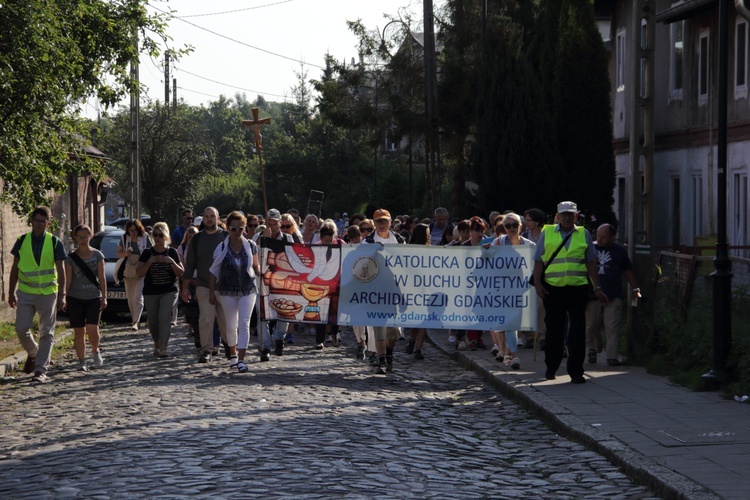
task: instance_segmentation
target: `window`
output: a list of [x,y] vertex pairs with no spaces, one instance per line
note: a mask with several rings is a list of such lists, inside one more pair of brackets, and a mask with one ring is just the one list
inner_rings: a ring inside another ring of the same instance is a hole
[[692,178],[692,194],[693,202],[691,208],[691,214],[692,230],[693,236],[700,236],[702,233],[702,223],[701,216],[705,209],[703,206],[702,195],[702,191],[703,185],[702,180],[702,176],[698,175],[694,175]]
[[684,21],[679,21],[670,25],[671,53],[670,60],[670,100],[681,100],[683,96],[684,42]]
[[671,232],[671,243],[674,249],[679,249],[681,243],[680,238],[681,216],[680,179],[679,177],[673,177],[671,180],[671,190],[672,188],[671,196],[670,215],[671,223],[668,228]]
[[709,33],[707,30],[702,32],[701,31],[699,43],[698,66],[699,73],[698,76],[698,100],[699,104],[704,104],[708,101],[710,68],[709,61]]
[[735,49],[735,99],[743,98],[747,97],[747,62],[748,34],[747,30],[749,22],[739,17],[736,24]]
[[616,42],[616,90],[619,92],[624,91],[625,87],[625,74],[624,70],[625,62],[625,32],[623,31],[617,33]]
[[[748,246],[748,181],[747,174],[743,173],[735,173],[733,181],[733,205],[735,217],[734,218],[733,238],[732,245],[737,246]],[[744,258],[748,256],[748,249],[739,249],[731,253]]]
[[[646,81],[646,74],[647,68],[646,59],[642,57],[640,60],[640,94],[641,98],[645,98],[647,96]],[[641,22],[640,43],[640,47],[644,50],[648,48],[648,38],[647,23],[645,19],[642,19]]]

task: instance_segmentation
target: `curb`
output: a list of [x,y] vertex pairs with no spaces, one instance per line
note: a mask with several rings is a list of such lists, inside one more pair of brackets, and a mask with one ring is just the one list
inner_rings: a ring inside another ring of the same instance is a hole
[[665,499],[674,499],[687,500],[696,498],[707,499],[720,499],[721,497],[692,480],[656,463],[610,434],[598,428],[592,427],[576,415],[536,389],[533,385],[517,377],[502,378],[497,376],[479,360],[472,359],[464,352],[446,348],[445,343],[435,338],[427,331],[427,337],[435,347],[456,361],[465,368],[475,372],[500,392],[534,414],[554,431],[582,444],[591,450],[597,452],[622,469],[623,473],[636,483],[648,487]]
[[[6,377],[8,373],[18,369],[27,360],[28,356],[25,350],[23,350],[12,355],[0,360],[0,377]],[[66,338],[73,333],[72,329],[66,327],[66,330],[56,335],[54,340],[55,344],[59,340]]]

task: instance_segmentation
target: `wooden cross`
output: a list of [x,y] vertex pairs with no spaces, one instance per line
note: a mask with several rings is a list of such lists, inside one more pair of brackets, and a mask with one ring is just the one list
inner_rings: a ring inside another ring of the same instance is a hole
[[259,108],[252,108],[253,120],[242,120],[242,125],[252,129],[254,133],[254,137],[259,161],[259,166],[261,178],[263,199],[264,215],[268,213],[268,208],[265,183],[262,156],[262,137],[260,130],[261,125],[269,125],[271,121],[270,117],[259,119]]

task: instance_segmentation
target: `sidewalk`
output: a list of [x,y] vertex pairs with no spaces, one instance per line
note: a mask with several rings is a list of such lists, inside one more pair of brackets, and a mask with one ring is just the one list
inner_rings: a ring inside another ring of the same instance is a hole
[[[565,372],[565,359],[554,381],[545,380],[544,352],[538,352],[533,362],[533,349],[520,348],[521,370],[514,370],[495,360],[488,350],[472,351],[456,351],[454,344],[449,344],[447,331],[428,331],[428,336],[438,348],[453,356],[466,367],[479,373],[502,392],[519,402],[548,423],[556,432],[579,441],[605,456],[633,479],[647,485],[666,498],[750,498],[750,405],[724,399],[716,392],[696,392],[671,384],[668,379],[650,375],[641,367],[609,367],[601,354],[597,364],[584,363],[587,384],[570,384],[570,378]],[[490,342],[486,332],[483,340]]]

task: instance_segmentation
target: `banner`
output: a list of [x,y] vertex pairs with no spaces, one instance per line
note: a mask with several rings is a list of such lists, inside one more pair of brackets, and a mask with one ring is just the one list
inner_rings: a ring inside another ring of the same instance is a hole
[[536,330],[536,292],[527,284],[533,270],[532,247],[527,245],[482,247],[430,247],[426,246],[365,244],[356,246],[347,246],[342,249],[342,271],[338,323],[343,325],[398,326],[443,329],[508,330]]
[[537,330],[537,296],[527,282],[533,271],[532,247],[527,245],[482,247],[440,247],[370,244],[337,246],[292,244],[263,238],[261,242],[261,316],[263,320],[276,319],[295,322],[336,323],[340,325],[394,326],[447,329],[508,330]]

